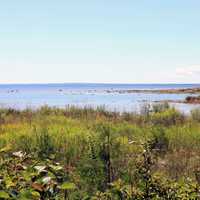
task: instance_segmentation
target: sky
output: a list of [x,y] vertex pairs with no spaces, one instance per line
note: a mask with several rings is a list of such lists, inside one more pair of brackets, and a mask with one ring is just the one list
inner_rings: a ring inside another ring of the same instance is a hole
[[0,83],[56,83],[79,82],[108,83],[200,83],[200,1],[198,0],[125,0],[75,0],[71,1],[65,0],[36,0],[32,1],[22,0],[7,0],[0,3]]

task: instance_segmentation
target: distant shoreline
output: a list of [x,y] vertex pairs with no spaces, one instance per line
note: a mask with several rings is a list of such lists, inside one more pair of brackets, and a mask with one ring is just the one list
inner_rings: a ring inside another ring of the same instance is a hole
[[117,93],[121,94],[130,93],[149,93],[166,94],[200,94],[200,87],[196,88],[190,88],[174,89],[135,89],[131,90],[133,89],[123,90],[124,89],[116,90],[106,90],[107,93]]
[[158,101],[153,101],[156,103],[161,103],[165,102],[170,103],[178,103],[191,104],[195,105],[200,104],[200,95],[198,96],[188,96],[183,100],[172,100]]

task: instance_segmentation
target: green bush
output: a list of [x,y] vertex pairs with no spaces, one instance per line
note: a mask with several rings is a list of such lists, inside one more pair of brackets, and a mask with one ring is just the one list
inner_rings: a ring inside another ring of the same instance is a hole
[[191,116],[192,120],[194,120],[198,122],[200,122],[200,108],[196,108],[198,109],[193,109],[191,112]]
[[173,108],[169,108],[171,109],[168,109],[163,112],[159,112],[151,114],[151,119],[150,117],[151,122],[155,125],[163,125],[167,126],[176,125],[178,123],[183,123],[185,119],[184,115],[179,112]]
[[155,151],[161,154],[166,153],[168,151],[169,145],[169,140],[166,135],[165,130],[165,129],[161,127],[157,127],[153,129],[152,134],[152,138],[150,144],[150,148],[153,150],[157,150]]
[[163,102],[165,103],[157,103],[152,105],[152,112],[155,113],[160,113],[165,111],[171,108],[170,107],[170,106],[168,102]]
[[55,149],[54,140],[52,136],[49,132],[47,128],[42,128],[41,130],[36,132],[35,138],[36,142],[36,151],[39,157],[44,158],[48,158],[51,154],[55,153]]
[[161,200],[168,199],[199,199],[199,174],[200,158],[199,154],[200,150],[200,126],[196,119],[188,116],[183,115],[174,109],[167,106],[159,105],[158,107],[145,111],[145,115],[130,113],[115,113],[97,109],[86,108],[82,109],[78,108],[68,108],[64,109],[52,108],[46,108],[42,110],[9,111],[5,110],[2,111],[4,119],[0,125],[0,199],[47,199],[52,200],[56,199],[99,200],[132,200],[157,199]]

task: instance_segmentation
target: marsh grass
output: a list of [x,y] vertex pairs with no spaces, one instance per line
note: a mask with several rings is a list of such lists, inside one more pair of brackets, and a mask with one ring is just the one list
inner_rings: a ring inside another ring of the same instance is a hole
[[[136,190],[140,187],[137,181],[141,180],[137,175],[138,163],[144,162],[143,157],[151,155],[144,155],[145,150],[151,151],[152,156],[156,157],[155,162],[151,167],[151,177],[148,184],[152,184],[155,178],[153,174],[159,173],[167,179],[178,181],[189,178],[195,182],[196,178],[195,174],[198,170],[200,163],[200,126],[198,122],[198,111],[192,111],[192,116],[185,116],[181,113],[165,104],[145,108],[143,113],[120,113],[110,112],[101,107],[96,109],[86,108],[66,107],[65,109],[53,108],[45,106],[37,110],[28,109],[21,111],[10,109],[0,109],[0,149],[8,147],[15,151],[22,151],[29,155],[33,155],[39,161],[51,160],[61,163],[64,167],[66,176],[79,188],[80,192],[76,193],[77,199],[81,199],[85,193],[89,196],[95,195],[98,190],[103,193],[112,188],[112,183],[117,184],[131,185],[132,188],[137,186]],[[142,146],[148,143],[148,150],[146,146]],[[120,180],[122,182],[114,182]]]

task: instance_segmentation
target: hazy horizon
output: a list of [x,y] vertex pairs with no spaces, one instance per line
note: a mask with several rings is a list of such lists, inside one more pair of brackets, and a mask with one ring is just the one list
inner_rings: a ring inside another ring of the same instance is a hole
[[12,82],[14,83],[0,83],[0,85],[54,85],[71,84],[81,84],[85,85],[89,84],[93,85],[91,84],[102,85],[200,85],[200,81],[199,83],[166,83],[168,82],[164,83],[152,83],[154,82],[150,83],[125,83],[109,82],[111,83],[107,82],[108,83],[104,82],[99,83],[97,82],[49,82],[41,83],[37,82],[29,83],[16,83]]

